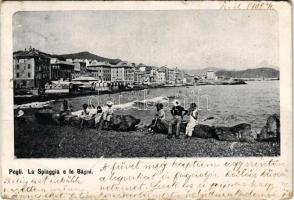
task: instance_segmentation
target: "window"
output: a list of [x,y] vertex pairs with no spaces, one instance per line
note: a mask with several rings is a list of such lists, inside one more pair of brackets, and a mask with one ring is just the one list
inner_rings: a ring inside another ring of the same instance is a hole
[[16,73],[16,77],[19,78],[19,73]]
[[24,65],[24,70],[26,70],[26,65]]
[[19,69],[19,65],[17,63],[16,68],[18,71]]
[[31,64],[28,64],[28,68],[29,70],[31,66],[29,65]]
[[31,73],[29,71],[28,73],[28,78],[30,78],[31,77]]

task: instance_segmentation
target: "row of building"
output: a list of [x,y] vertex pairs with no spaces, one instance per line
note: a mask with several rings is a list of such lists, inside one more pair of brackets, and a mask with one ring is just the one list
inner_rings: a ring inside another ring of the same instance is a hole
[[113,82],[126,82],[135,84],[161,83],[168,83],[172,84],[177,83],[189,83],[194,81],[194,76],[184,72],[176,68],[171,69],[165,66],[162,67],[150,66],[143,64],[138,64],[121,61],[115,64],[111,64],[107,62],[100,62],[96,60],[86,59],[76,59],[68,58],[66,59],[62,57],[48,54],[33,48],[29,48],[28,50],[14,52],[13,56],[14,78],[15,88],[44,88],[45,84],[51,81],[62,80],[70,80],[85,76],[94,77],[100,82],[104,82],[108,83]]

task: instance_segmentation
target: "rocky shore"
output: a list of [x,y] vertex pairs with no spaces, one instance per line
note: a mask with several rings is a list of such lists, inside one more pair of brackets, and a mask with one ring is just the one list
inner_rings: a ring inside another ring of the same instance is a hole
[[[145,130],[123,132],[121,131],[102,131],[98,133],[96,129],[85,129],[81,130],[70,126],[63,126],[59,127],[54,125],[44,125],[36,124],[34,127],[26,125],[21,125],[22,129],[15,130],[15,156],[18,158],[98,158],[102,157],[107,158],[116,158],[121,157],[125,158],[140,157],[233,157],[245,157],[252,156],[256,157],[271,156],[276,156],[280,155],[280,144],[276,142],[257,142],[253,143],[220,141],[215,139],[210,138],[206,139],[194,137],[190,139],[184,139],[182,135],[179,140],[174,139],[168,140],[164,134],[159,134],[151,135]],[[19,127],[19,122],[14,126]]]
[[[67,157],[80,158],[115,157],[211,157],[244,156],[276,156],[280,155],[279,131],[279,118],[276,114],[269,117],[259,134],[255,136],[249,124],[242,124],[231,127],[214,127],[201,124],[194,128],[193,138],[185,139],[182,134],[179,139],[174,139],[168,140],[165,134],[167,131],[164,126],[158,126],[156,130],[151,134],[138,118],[128,115],[116,115],[113,119],[113,123],[112,130],[105,130],[99,131],[90,125],[81,130],[76,117],[68,117],[66,123],[61,125],[52,117],[53,113],[44,112],[38,115],[35,109],[30,111],[26,111],[26,115],[21,118],[15,118],[14,138],[15,144],[15,156],[18,158],[63,158]],[[181,129],[184,130],[186,123],[183,123]]]
[[[246,142],[251,143],[259,141],[280,141],[280,119],[278,114],[274,114],[269,116],[264,126],[258,134],[251,130],[251,125],[246,123],[242,123],[231,127],[215,126],[210,126],[202,124],[195,126],[192,137],[203,138],[211,138],[222,141],[239,142]],[[146,129],[146,125],[142,125],[138,126],[141,120],[129,115],[114,115],[111,121],[110,129],[114,131],[133,131],[137,130]],[[45,109],[39,111],[35,113],[37,121],[40,123],[47,124],[49,123],[57,125],[59,124],[59,115],[54,113],[52,110]],[[73,115],[65,116],[64,124],[79,127],[79,120],[78,116]],[[162,123],[160,120],[153,129],[154,132],[160,134],[167,134],[168,130],[167,123]],[[181,125],[181,132],[185,132],[187,121],[183,121]],[[89,129],[94,127],[94,122],[90,124]]]

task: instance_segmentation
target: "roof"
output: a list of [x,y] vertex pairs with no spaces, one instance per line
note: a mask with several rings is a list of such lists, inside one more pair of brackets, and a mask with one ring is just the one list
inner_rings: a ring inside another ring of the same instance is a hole
[[74,64],[70,62],[66,61],[62,61],[58,60],[55,62],[50,64],[53,64],[51,65],[55,64],[68,65],[74,66]]
[[103,66],[110,67],[111,65],[109,63],[103,62],[94,61],[92,62],[87,66],[92,67],[98,66],[96,67]]
[[112,67],[131,67],[129,68],[133,67],[131,64],[125,61],[122,61],[117,64],[115,65],[112,65]]
[[13,52],[13,57],[22,57],[20,58],[31,57],[29,58],[34,57],[42,57],[49,58],[52,56],[49,54],[45,53],[33,48],[28,49],[30,50],[19,51]]

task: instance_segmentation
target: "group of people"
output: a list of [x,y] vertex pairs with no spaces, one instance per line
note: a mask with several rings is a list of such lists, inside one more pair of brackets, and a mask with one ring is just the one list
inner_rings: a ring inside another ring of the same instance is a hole
[[[189,116],[189,121],[186,127],[185,138],[188,138],[192,136],[194,128],[198,123],[198,112],[196,103],[191,103],[190,108],[187,110],[181,106],[179,100],[175,100],[172,108],[171,109],[172,119],[168,122],[166,119],[166,117],[163,104],[161,103],[156,104],[156,109],[157,111],[150,125],[148,127],[151,132],[156,126],[160,122],[168,127],[168,138],[171,139],[173,134],[173,127],[176,126],[176,131],[175,138],[179,140],[180,132],[180,126],[183,119],[185,115]],[[79,116],[80,120],[80,128],[83,129],[86,124],[93,126],[99,130],[104,129],[108,130],[111,124],[111,119],[114,112],[113,108],[113,104],[110,100],[106,103],[107,107],[103,111],[101,106],[97,106],[96,112],[91,112],[87,104],[83,104],[83,110]],[[60,124],[65,118],[65,116],[71,114],[71,106],[69,105],[67,100],[64,100],[60,108]]]
[[[107,108],[103,111],[101,106],[97,106],[96,111],[97,112],[90,112],[92,111],[88,108],[88,104],[83,104],[82,109],[83,107],[81,114],[79,115],[80,121],[80,129],[83,129],[85,125],[89,125],[99,129],[100,131],[103,127],[105,129],[109,129],[111,121],[112,116],[114,111],[112,105],[113,107],[113,103],[110,101],[106,102]],[[60,108],[60,118],[59,118],[61,125],[64,120],[65,116],[70,114],[71,113],[71,109],[69,105],[67,100],[64,100]]]
[[180,104],[179,100],[175,100],[174,103],[173,107],[171,108],[172,120],[168,122],[166,119],[166,116],[163,107],[164,107],[162,103],[158,103],[156,106],[157,112],[154,117],[151,124],[149,126],[149,130],[152,131],[152,129],[156,126],[158,122],[160,122],[168,127],[168,139],[171,139],[173,134],[173,126],[176,126],[176,131],[175,138],[179,140],[180,132],[180,126],[183,119],[185,115],[189,116],[189,120],[187,125],[186,128],[185,134],[185,138],[188,138],[192,136],[194,128],[198,123],[198,111],[196,103],[191,103],[190,108],[186,111]]

